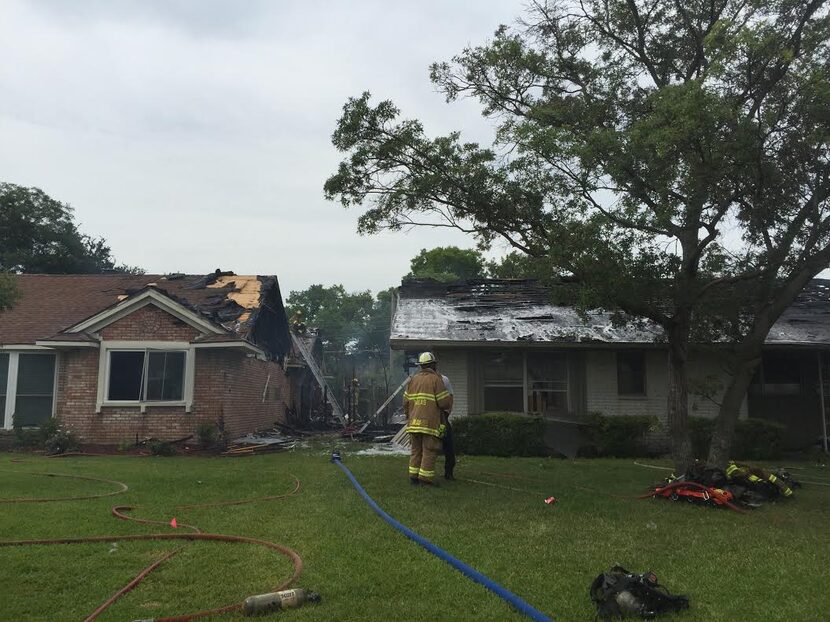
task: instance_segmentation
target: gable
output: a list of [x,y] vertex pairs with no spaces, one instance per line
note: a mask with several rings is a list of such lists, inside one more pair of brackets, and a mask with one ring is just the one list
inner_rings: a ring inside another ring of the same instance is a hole
[[144,341],[148,340],[165,341],[191,341],[200,336],[202,332],[154,304],[150,303],[133,311],[102,328],[99,333],[103,340]]

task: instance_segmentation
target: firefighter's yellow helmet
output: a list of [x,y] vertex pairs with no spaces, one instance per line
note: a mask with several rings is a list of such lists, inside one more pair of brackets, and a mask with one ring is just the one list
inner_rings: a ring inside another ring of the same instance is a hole
[[430,352],[424,352],[419,355],[418,360],[418,365],[426,365],[432,363],[436,363],[437,361],[436,357]]

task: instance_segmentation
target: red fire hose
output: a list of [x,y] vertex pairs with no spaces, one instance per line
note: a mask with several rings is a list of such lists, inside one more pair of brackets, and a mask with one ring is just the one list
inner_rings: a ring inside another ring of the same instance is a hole
[[[295,551],[278,543],[242,536],[213,533],[202,533],[197,526],[181,523],[180,527],[192,529],[194,533],[171,533],[93,536],[66,538],[0,541],[0,547],[69,544],[104,542],[161,540],[212,541],[258,545],[278,552],[291,560],[293,567],[293,575],[275,587],[274,591],[285,589],[298,580],[303,570],[303,561]],[[59,477],[116,484],[120,490],[94,495],[32,499],[20,498],[0,499],[0,504],[61,502],[61,501],[95,499],[123,493],[129,489],[127,485],[114,480],[65,474],[31,472],[27,474],[54,477]],[[166,554],[141,571],[138,575],[109,598],[86,618],[84,622],[91,622],[96,619],[122,596],[138,586],[151,572],[180,551],[181,547]],[[244,603],[238,602],[223,606],[174,616],[154,618],[154,622],[186,622],[200,618],[224,614],[242,609]],[[187,508],[235,505],[280,499],[296,494],[300,489],[300,481],[293,475],[295,482],[293,490],[281,495],[180,506],[176,508]],[[110,513],[122,520],[135,521],[142,524],[167,525],[167,522],[133,517],[124,513],[135,509],[131,506],[114,506]]]

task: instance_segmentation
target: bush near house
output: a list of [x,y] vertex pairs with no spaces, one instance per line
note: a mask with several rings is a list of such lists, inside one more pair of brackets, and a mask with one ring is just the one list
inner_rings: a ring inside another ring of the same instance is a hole
[[[748,418],[737,422],[733,444],[733,458],[746,460],[779,458],[782,454],[785,426],[768,420]],[[689,424],[694,454],[700,459],[706,458],[715,424],[715,420],[701,417],[689,417]]]
[[50,454],[58,454],[77,450],[79,446],[78,440],[73,433],[62,426],[59,419],[53,417],[44,421],[39,427],[24,427],[13,421],[14,435],[14,446],[20,448],[31,448],[44,449]]
[[647,447],[646,434],[658,424],[657,417],[647,416],[604,416],[596,413],[590,416],[590,422],[586,429],[586,435],[591,443],[590,448],[582,452],[604,457],[615,457],[619,458],[647,456],[650,452]]
[[457,418],[452,421],[455,445],[458,453],[474,455],[509,456],[545,456],[551,453],[544,442],[545,423],[543,419],[505,413],[488,413],[481,415]]

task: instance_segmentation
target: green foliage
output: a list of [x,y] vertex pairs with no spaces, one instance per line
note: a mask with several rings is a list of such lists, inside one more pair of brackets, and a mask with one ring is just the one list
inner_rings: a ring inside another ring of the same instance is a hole
[[56,430],[45,439],[44,446],[48,454],[60,454],[72,451],[77,451],[79,447],[79,443],[77,437],[69,430],[59,425]]
[[592,444],[592,448],[598,456],[623,458],[628,457],[641,457],[649,454],[646,442],[646,434],[657,425],[657,418],[648,416],[604,416],[595,413],[586,429],[586,433]]
[[211,448],[217,442],[217,427],[212,423],[206,422],[202,422],[197,425],[197,437],[200,445],[204,448]]
[[486,277],[485,260],[481,252],[473,249],[464,249],[454,246],[430,248],[429,250],[423,248],[411,261],[411,271],[408,276],[416,278],[430,278],[442,281],[462,280]]
[[[761,419],[747,418],[738,421],[736,425],[735,437],[732,449],[732,458],[738,460],[748,460],[771,459],[779,458],[783,454],[785,426],[775,422]],[[689,421],[694,453],[697,458],[705,461],[715,427],[715,420],[701,417],[690,417]]]
[[379,292],[375,298],[369,291],[347,292],[342,285],[326,286],[315,284],[304,290],[291,292],[286,301],[287,312],[290,318],[296,312],[302,313],[303,321],[307,326],[319,329],[324,348],[324,358],[326,374],[335,378],[331,384],[341,400],[340,390],[345,382],[349,382],[353,376],[357,376],[363,386],[373,383],[384,388],[389,374],[388,368],[391,302],[396,289],[392,288]]
[[530,256],[524,253],[513,251],[496,261],[487,262],[488,275],[494,278],[515,279],[536,279],[542,281],[549,281],[552,277],[552,266],[549,260]]
[[51,417],[37,427],[23,427],[13,420],[14,438],[14,446],[19,447],[44,449],[50,454],[58,454],[79,449],[79,443],[75,435],[61,424],[59,418]]
[[162,456],[167,457],[176,455],[176,449],[168,442],[157,440],[151,441],[149,446],[151,454],[155,456]]
[[458,452],[473,455],[510,456],[545,456],[551,453],[544,442],[545,421],[541,418],[504,413],[488,413],[480,415],[456,418],[452,422],[455,445]]
[[303,320],[308,326],[318,328],[328,350],[344,350],[347,345],[359,339],[372,314],[374,302],[371,292],[367,291],[348,293],[342,285],[325,286],[320,284],[315,284],[304,290],[291,292],[286,300],[287,314],[291,316],[298,311],[302,313]]
[[[529,256],[546,258],[553,273],[571,276],[581,291],[576,298],[585,308],[598,307],[652,320],[663,328],[672,353],[670,382],[686,385],[685,353],[693,336],[717,336],[758,349],[770,327],[809,280],[830,263],[830,161],[827,149],[827,112],[830,108],[830,19],[824,1],[747,2],[731,0],[652,3],[644,0],[570,3],[554,0],[532,3],[520,26],[499,28],[485,45],[468,47],[450,61],[432,65],[430,78],[449,101],[476,97],[497,128],[491,146],[465,142],[458,132],[431,138],[419,121],[405,118],[390,100],[373,104],[369,92],[346,101],[332,141],[345,157],[323,188],[327,197],[345,206],[363,206],[357,229],[366,234],[418,225],[453,227],[473,235],[482,249],[499,239]],[[669,426],[678,460],[687,460],[686,402],[676,399],[669,404]],[[735,368],[745,368],[758,351],[737,352]]]
[[[0,270],[28,273],[98,273],[106,271],[142,272],[138,267],[116,266],[109,247],[102,238],[95,238],[80,232],[73,219],[73,210],[69,205],[53,199],[38,188],[28,188],[0,181]],[[4,293],[0,283],[0,304]]]

